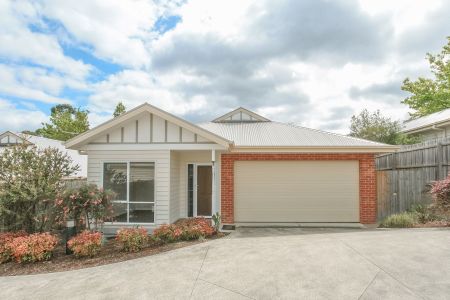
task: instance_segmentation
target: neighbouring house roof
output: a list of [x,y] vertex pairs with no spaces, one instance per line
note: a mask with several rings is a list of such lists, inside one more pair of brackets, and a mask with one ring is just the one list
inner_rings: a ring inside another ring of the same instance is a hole
[[437,127],[446,123],[450,123],[450,108],[426,116],[409,121],[404,122],[402,132],[407,133],[422,131],[430,129],[433,129],[433,127]]
[[[55,148],[59,150],[68,154],[72,160],[74,165],[79,165],[80,171],[76,172],[72,177],[87,177],[87,156],[79,154],[79,152],[75,150],[68,149],[64,146],[62,141],[37,136],[29,135],[21,133],[13,133],[7,130],[7,132],[0,134],[0,136],[4,136],[8,133],[13,135],[10,135],[16,137],[21,140],[18,143],[27,143],[31,145],[35,145],[39,149],[51,148]],[[0,153],[1,153],[5,147],[0,147]],[[10,146],[17,143],[10,143],[9,146]]]
[[323,131],[303,127],[290,124],[270,121],[271,122],[235,123],[214,123],[214,122],[198,124],[203,128],[233,141],[235,147],[396,147],[393,146],[366,140]]

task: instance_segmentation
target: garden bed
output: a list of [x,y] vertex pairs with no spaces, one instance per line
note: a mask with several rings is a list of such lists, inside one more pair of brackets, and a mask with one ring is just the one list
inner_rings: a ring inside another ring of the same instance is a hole
[[207,239],[202,239],[187,241],[181,241],[164,244],[152,244],[138,252],[125,252],[120,250],[121,247],[117,241],[113,239],[108,240],[103,246],[100,251],[95,257],[81,258],[77,258],[73,255],[66,255],[64,246],[60,245],[55,249],[54,254],[51,260],[47,261],[20,264],[12,261],[0,265],[0,276],[26,275],[35,274],[56,272],[73,270],[109,264],[133,259],[152,255],[201,243],[208,240],[224,237],[225,233],[219,233]]

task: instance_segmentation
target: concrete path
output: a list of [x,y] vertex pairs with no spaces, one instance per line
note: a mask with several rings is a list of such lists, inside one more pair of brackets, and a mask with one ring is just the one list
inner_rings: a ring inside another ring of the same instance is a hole
[[450,299],[450,230],[428,229],[382,230],[332,229],[250,229],[246,228],[239,230],[226,238],[172,251],[167,253],[110,265],[74,271],[30,276],[0,277],[0,299],[201,299]]

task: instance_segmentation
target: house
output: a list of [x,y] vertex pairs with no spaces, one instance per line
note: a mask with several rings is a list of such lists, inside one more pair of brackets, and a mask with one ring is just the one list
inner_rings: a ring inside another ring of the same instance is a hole
[[264,117],[241,107],[208,123],[196,125],[153,106],[145,103],[66,142],[66,148],[80,151],[88,156],[88,181],[115,191],[117,195],[114,201],[115,221],[110,227],[140,224],[150,229],[159,224],[175,222],[179,218],[195,216],[209,216],[220,211],[223,224],[329,222],[334,223],[347,222],[369,224],[376,222],[376,179],[374,156],[378,153],[393,152],[397,147],[327,132],[271,121]]
[[39,149],[44,149],[49,147],[56,148],[65,153],[72,159],[73,165],[77,165],[81,168],[70,178],[87,178],[87,158],[85,155],[81,155],[78,151],[68,149],[64,146],[62,141],[51,139],[46,138],[38,136],[29,135],[21,133],[14,133],[10,131],[6,131],[0,134],[0,155],[4,150],[5,148],[19,144],[26,144],[31,146],[35,146]]
[[450,137],[450,109],[446,109],[420,118],[419,118],[404,122],[402,132],[409,135],[416,136],[420,137],[422,141],[428,141],[437,139],[441,138]]

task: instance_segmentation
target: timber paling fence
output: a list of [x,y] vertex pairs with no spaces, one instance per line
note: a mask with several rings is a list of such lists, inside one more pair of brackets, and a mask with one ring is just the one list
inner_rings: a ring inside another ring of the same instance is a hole
[[430,184],[435,181],[445,178],[449,172],[450,160],[450,138],[443,138],[418,144],[401,146],[400,150],[394,153],[385,154],[376,157],[377,183],[377,192],[378,202],[377,213],[378,221],[392,214],[403,212],[418,204],[428,204],[432,201],[429,194]]

